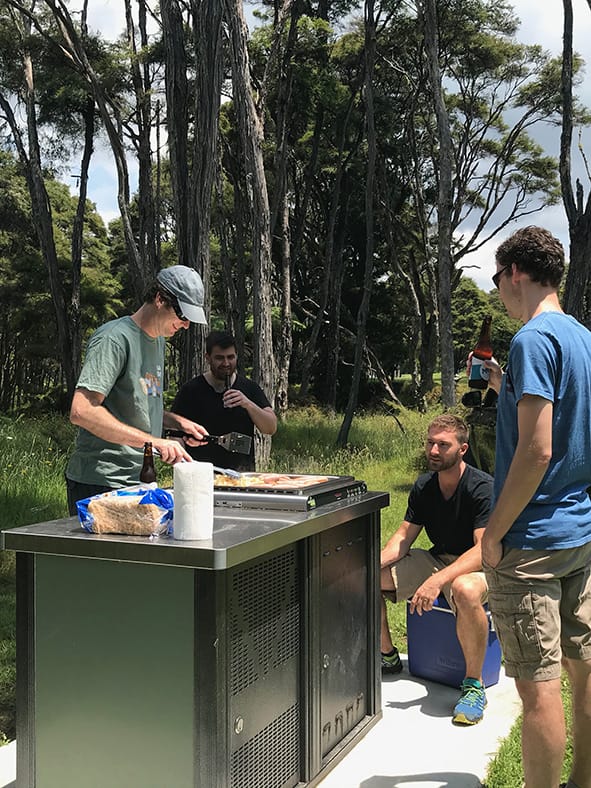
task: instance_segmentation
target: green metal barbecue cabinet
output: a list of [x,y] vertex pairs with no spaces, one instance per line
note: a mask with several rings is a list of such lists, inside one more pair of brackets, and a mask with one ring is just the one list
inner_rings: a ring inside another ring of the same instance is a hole
[[386,493],[367,492],[363,483],[352,483],[349,477],[333,477],[325,496],[306,491],[293,495],[265,496],[243,492],[217,494],[213,539],[193,542],[86,533],[73,518],[3,531],[3,548],[17,551],[17,788],[289,788],[316,784],[381,716],[380,674],[378,665],[380,510],[389,504]]

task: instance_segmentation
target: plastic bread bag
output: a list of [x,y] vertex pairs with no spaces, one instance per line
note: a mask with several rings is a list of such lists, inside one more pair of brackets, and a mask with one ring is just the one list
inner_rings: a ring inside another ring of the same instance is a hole
[[87,498],[77,502],[78,516],[83,529],[91,533],[100,534],[110,533],[152,537],[172,533],[173,497],[168,491],[158,488],[137,487],[132,489],[123,488]]

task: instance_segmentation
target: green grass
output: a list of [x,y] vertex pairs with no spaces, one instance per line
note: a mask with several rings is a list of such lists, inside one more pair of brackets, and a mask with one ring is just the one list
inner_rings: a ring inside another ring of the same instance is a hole
[[[1,530],[62,517],[68,514],[63,473],[74,435],[74,429],[62,417],[47,417],[40,419],[16,419],[0,418],[0,526]],[[0,551],[0,742],[15,738],[15,555],[8,551]]]
[[[341,422],[341,417],[326,414],[316,407],[292,409],[274,437],[269,469],[276,471],[351,475],[366,482],[369,489],[390,493],[390,506],[382,512],[382,545],[388,540],[403,518],[409,490],[418,473],[423,470],[423,447],[426,427],[433,414],[419,414],[402,409],[396,412],[401,428],[391,413],[365,415],[354,420],[347,449],[335,450],[335,443]],[[4,529],[66,516],[67,508],[63,475],[75,432],[65,418],[51,416],[46,418],[13,420],[0,417],[0,439],[3,450],[0,454],[0,528]],[[15,737],[15,626],[14,557],[13,553],[1,551],[0,556],[0,743]],[[519,720],[492,762],[486,784],[487,788],[515,788],[522,783],[520,748],[520,724]],[[402,651],[406,651],[405,604],[388,604],[388,617],[394,641]],[[165,486],[172,481],[171,469],[159,463],[159,482]],[[565,765],[565,780],[568,773],[571,754],[569,749]],[[426,538],[422,536],[417,545],[428,546]],[[562,694],[568,703],[567,691]]]

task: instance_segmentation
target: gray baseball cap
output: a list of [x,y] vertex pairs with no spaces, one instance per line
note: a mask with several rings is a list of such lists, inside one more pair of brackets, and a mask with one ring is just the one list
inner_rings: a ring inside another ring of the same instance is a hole
[[159,284],[169,293],[177,299],[181,313],[190,321],[195,323],[208,324],[203,309],[204,301],[204,289],[201,277],[194,269],[183,265],[173,265],[160,271],[156,277]]

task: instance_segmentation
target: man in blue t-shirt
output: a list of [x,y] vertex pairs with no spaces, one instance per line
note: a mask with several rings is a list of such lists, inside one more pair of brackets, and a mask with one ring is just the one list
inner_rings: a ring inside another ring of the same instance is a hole
[[[465,463],[464,456],[468,448],[468,428],[463,420],[451,414],[445,414],[433,420],[428,428],[425,450],[429,471],[418,478],[411,491],[404,520],[383,549],[381,555],[381,663],[383,673],[398,673],[403,669],[397,649],[393,646],[387,620],[385,600],[398,601],[410,599],[412,612],[419,615],[431,609],[439,594],[443,593],[456,617],[456,630],[466,663],[466,672],[461,689],[461,695],[453,710],[453,722],[472,726],[482,719],[486,702],[482,673],[488,642],[488,620],[482,604],[487,599],[487,587],[481,564],[480,543],[489,514],[492,495],[492,476]],[[429,550],[411,548],[423,528],[434,546]]]
[[499,392],[494,497],[494,504],[482,543],[483,564],[489,585],[489,603],[504,654],[506,674],[514,678],[523,704],[522,751],[526,788],[555,788],[559,785],[566,740],[561,693],[561,669],[564,664],[570,680],[572,694],[574,750],[573,765],[568,788],[589,788],[591,781],[591,505],[587,490],[591,483],[591,332],[561,310],[557,292],[565,269],[564,250],[559,241],[543,228],[525,227],[506,240],[497,250],[494,282],[509,315],[525,323],[512,340],[505,375],[494,361],[486,364],[491,371],[489,384]]

